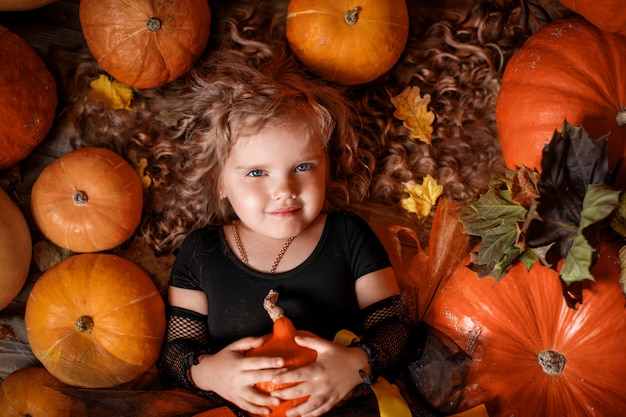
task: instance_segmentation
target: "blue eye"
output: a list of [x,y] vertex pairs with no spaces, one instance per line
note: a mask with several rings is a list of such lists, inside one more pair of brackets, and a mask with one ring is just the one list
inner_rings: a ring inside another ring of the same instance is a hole
[[312,167],[313,166],[309,163],[301,163],[303,164],[299,164],[296,168],[296,171],[300,172],[301,171],[307,171],[311,169]]
[[253,177],[259,177],[263,175],[263,170],[259,169],[256,169],[251,171],[246,175]]

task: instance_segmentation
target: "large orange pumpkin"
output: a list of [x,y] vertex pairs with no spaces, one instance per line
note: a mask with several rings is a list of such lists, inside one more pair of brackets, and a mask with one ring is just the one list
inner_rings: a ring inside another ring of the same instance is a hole
[[0,310],[8,306],[21,290],[28,276],[32,254],[32,242],[29,227],[20,209],[9,197],[4,190],[0,188],[0,289]]
[[374,80],[392,68],[402,54],[408,38],[409,25],[408,10],[404,0],[289,0],[286,24],[286,35],[290,46],[296,56],[311,70],[323,78],[347,85],[363,84]]
[[203,51],[209,38],[211,15],[207,0],[81,0],[79,8],[79,18],[83,34],[88,47],[100,66],[118,81],[137,88],[154,88],[175,80],[190,68]]
[[61,388],[66,386],[44,369],[40,367],[27,367],[15,371],[8,375],[0,387],[0,417],[38,416],[57,417],[65,417],[73,415],[80,415],[82,410],[84,416],[85,409],[80,407],[78,401],[74,406],[71,398],[65,395],[55,388]]
[[[626,113],[624,109],[626,100],[626,36],[604,32],[580,17],[572,17],[546,25],[528,39],[507,64],[496,104],[496,122],[504,159],[508,168],[515,169],[523,165],[541,170],[542,148],[551,140],[555,130],[560,130],[565,120],[574,125],[582,125],[591,138],[598,138],[609,133],[609,162],[612,169],[626,154]],[[626,164],[622,164],[617,179],[617,186],[626,185]]]
[[36,9],[52,3],[59,0],[0,0],[0,11],[22,11]]
[[150,277],[139,267],[126,259],[110,254],[78,254],[65,259],[44,272],[36,282],[27,301],[25,319],[28,340],[34,355],[39,359],[50,373],[66,384],[79,387],[96,388],[112,387],[134,380],[150,369],[159,357],[165,329],[164,302]]
[[618,33],[626,35],[626,11],[623,0],[559,0],[561,4],[584,17],[599,28],[605,31]]
[[23,39],[5,28],[0,26],[0,92],[0,161],[0,169],[8,168],[28,156],[34,149],[47,135],[53,124],[57,102],[56,84],[54,78],[34,49]]
[[573,310],[565,304],[558,273],[537,263],[528,272],[521,262],[512,268],[509,273],[496,283],[491,278],[478,279],[476,273],[466,267],[470,259],[469,254],[437,293],[425,320],[451,337],[472,356],[464,398],[460,409],[466,409],[481,403],[486,403],[490,417],[533,416],[568,417],[581,416],[626,416],[626,370],[624,351],[624,338],[626,334],[626,313],[623,296],[618,282],[620,270],[618,253],[621,243],[604,242],[596,264],[591,271],[596,281],[584,280],[583,303]]
[[36,225],[48,239],[57,245],[75,252],[98,252],[116,247],[132,236],[141,219],[143,203],[143,192],[140,178],[132,166],[116,153],[108,149],[92,147],[86,147],[71,151],[61,156],[44,169],[34,183],[31,192],[31,208]]

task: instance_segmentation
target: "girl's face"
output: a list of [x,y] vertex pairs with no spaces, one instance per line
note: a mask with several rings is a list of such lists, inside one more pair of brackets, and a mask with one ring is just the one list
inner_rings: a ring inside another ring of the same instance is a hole
[[277,126],[269,125],[257,132],[240,135],[225,162],[221,180],[221,196],[227,198],[241,221],[241,226],[268,237],[279,239],[285,239],[299,234],[317,218],[325,203],[325,196],[328,172],[328,154],[317,140],[306,141],[303,129],[294,122]]

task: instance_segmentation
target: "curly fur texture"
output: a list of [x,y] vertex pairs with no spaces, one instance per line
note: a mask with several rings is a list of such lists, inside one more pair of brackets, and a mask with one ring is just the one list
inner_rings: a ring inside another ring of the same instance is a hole
[[[366,164],[368,168],[335,173],[340,182],[349,183],[353,174],[359,179],[358,187],[350,190],[353,198],[365,198],[399,208],[405,182],[412,179],[419,182],[428,173],[444,186],[444,196],[462,202],[469,202],[486,189],[492,175],[504,169],[495,126],[495,103],[503,69],[508,59],[529,35],[527,27],[519,22],[526,1],[493,0],[478,2],[462,17],[448,16],[431,22],[424,28],[414,26],[403,56],[388,74],[367,85],[345,88],[308,77],[320,89],[332,90],[351,101],[341,105],[358,138],[358,150],[348,145],[338,145],[354,160]],[[73,143],[75,147],[90,145],[108,147],[127,157],[131,150],[148,159],[153,186],[147,191],[143,233],[156,251],[165,252],[174,250],[186,233],[203,225],[225,221],[232,216],[199,196],[201,190],[190,186],[189,177],[201,182],[210,171],[194,171],[188,167],[196,149],[181,145],[193,124],[199,121],[188,111],[207,105],[212,98],[202,97],[200,90],[209,88],[210,73],[219,67],[213,64],[216,55],[227,53],[252,67],[261,67],[282,51],[289,53],[282,24],[286,6],[284,1],[261,1],[255,4],[233,2],[219,10],[214,10],[219,26],[213,30],[209,48],[189,75],[159,89],[135,91],[132,111],[106,109],[101,102],[85,99],[91,81],[102,72],[89,54],[71,54],[71,59],[60,65],[64,84],[67,123],[74,128]],[[394,108],[390,99],[409,86],[419,86],[422,93],[431,95],[431,109],[435,115],[432,145],[415,141],[401,122],[393,117]],[[172,186],[184,170],[186,187]],[[203,220],[198,221],[198,212],[206,214]]]

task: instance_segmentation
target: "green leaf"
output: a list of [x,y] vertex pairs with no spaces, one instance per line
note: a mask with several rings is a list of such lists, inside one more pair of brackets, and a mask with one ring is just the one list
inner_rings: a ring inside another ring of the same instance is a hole
[[581,233],[574,238],[570,249],[563,263],[560,273],[561,278],[568,286],[574,282],[585,280],[585,279],[594,280],[594,278],[590,272],[593,260],[593,249]]
[[519,223],[523,222],[526,214],[526,209],[512,199],[511,194],[505,183],[501,181],[493,181],[490,185],[488,191],[480,196],[478,200],[469,206],[458,210],[459,217],[464,227],[464,233],[481,237],[482,243],[478,249],[474,267],[469,265],[481,278],[491,276],[498,280],[502,278],[518,258],[521,252],[517,244],[517,240],[519,233]]

